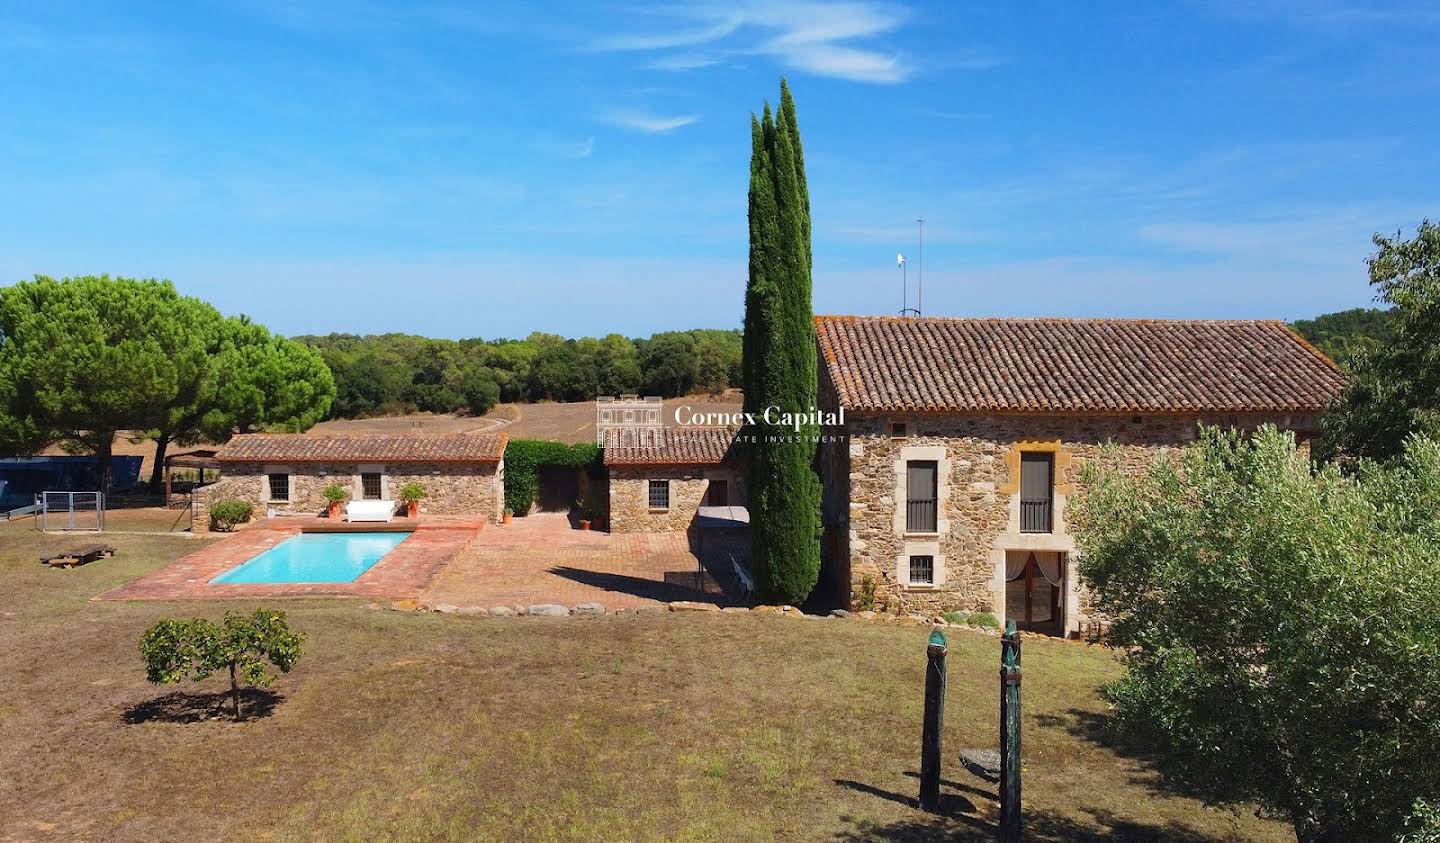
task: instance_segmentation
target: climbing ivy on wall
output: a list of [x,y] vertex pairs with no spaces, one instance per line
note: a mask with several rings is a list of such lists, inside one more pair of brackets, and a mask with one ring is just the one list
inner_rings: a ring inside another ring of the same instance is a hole
[[506,509],[517,516],[525,516],[537,498],[539,469],[546,467],[571,467],[597,473],[601,465],[601,447],[593,443],[569,444],[547,440],[517,439],[508,442],[505,453],[504,483]]

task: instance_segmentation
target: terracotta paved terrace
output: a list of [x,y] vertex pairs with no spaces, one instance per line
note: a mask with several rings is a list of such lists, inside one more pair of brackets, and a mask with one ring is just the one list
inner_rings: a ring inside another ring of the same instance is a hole
[[611,610],[656,606],[668,601],[689,600],[725,604],[729,602],[711,577],[703,576],[704,591],[696,589],[699,566],[684,533],[614,534],[573,530],[564,514],[542,513],[514,519],[511,524],[486,529],[447,566],[421,599],[428,606],[449,604],[459,607],[525,606],[549,602],[570,607],[596,601]]
[[[526,607],[537,604],[559,604],[570,608],[585,603],[602,603],[608,610],[642,608],[679,600],[730,603],[712,577],[702,574],[684,533],[620,534],[574,530],[564,514],[545,513],[514,519],[510,525],[485,525],[479,520],[421,518],[413,534],[352,583],[224,584],[209,580],[302,531],[301,527],[334,529],[321,519],[264,519],[221,541],[198,550],[150,574],[100,595],[101,600],[158,600],[337,596],[416,601],[430,607],[449,604],[459,608]],[[341,530],[385,529],[376,525],[341,525]]]
[[[139,600],[255,598],[338,596],[402,599],[418,597],[446,564],[484,528],[483,521],[464,519],[420,519],[413,527],[415,532],[352,583],[309,583],[244,584],[210,583],[211,579],[279,543],[300,533],[302,526],[332,528],[321,519],[280,518],[263,520],[244,528],[231,537],[190,554],[150,574],[99,596],[103,600]],[[341,525],[341,531],[349,532],[387,529],[387,525]],[[395,522],[388,528],[395,529],[406,522]]]

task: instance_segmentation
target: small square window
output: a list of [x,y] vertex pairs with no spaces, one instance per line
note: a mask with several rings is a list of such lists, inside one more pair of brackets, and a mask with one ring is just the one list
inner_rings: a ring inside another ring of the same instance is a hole
[[290,475],[286,473],[272,473],[268,475],[269,499],[273,501],[288,502],[290,498]]
[[911,555],[909,559],[909,584],[914,585],[933,585],[935,581],[934,576],[934,557],[930,555]]
[[666,480],[648,480],[648,506],[652,509],[668,509],[670,504],[670,482]]
[[908,424],[903,422],[895,422],[890,424],[890,434],[891,438],[898,439],[908,438],[909,434]]
[[383,499],[383,479],[380,473],[361,473],[362,499],[369,500],[379,500]]

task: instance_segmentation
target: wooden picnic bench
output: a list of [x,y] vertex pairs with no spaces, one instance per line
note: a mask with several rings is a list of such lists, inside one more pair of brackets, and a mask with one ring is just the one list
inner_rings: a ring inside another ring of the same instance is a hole
[[114,546],[103,544],[95,544],[82,547],[70,549],[40,556],[40,561],[53,567],[70,568],[80,565],[86,564],[99,558],[113,556],[116,552]]

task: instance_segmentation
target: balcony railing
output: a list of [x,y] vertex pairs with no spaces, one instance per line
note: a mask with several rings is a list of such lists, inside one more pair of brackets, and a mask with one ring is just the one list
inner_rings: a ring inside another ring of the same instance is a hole
[[906,510],[906,532],[933,533],[937,531],[937,508],[935,499],[921,499],[919,500],[908,500]]
[[1048,499],[1030,501],[1022,500],[1020,504],[1021,508],[1021,533],[1049,533],[1053,531],[1052,522],[1053,511],[1052,500]]

